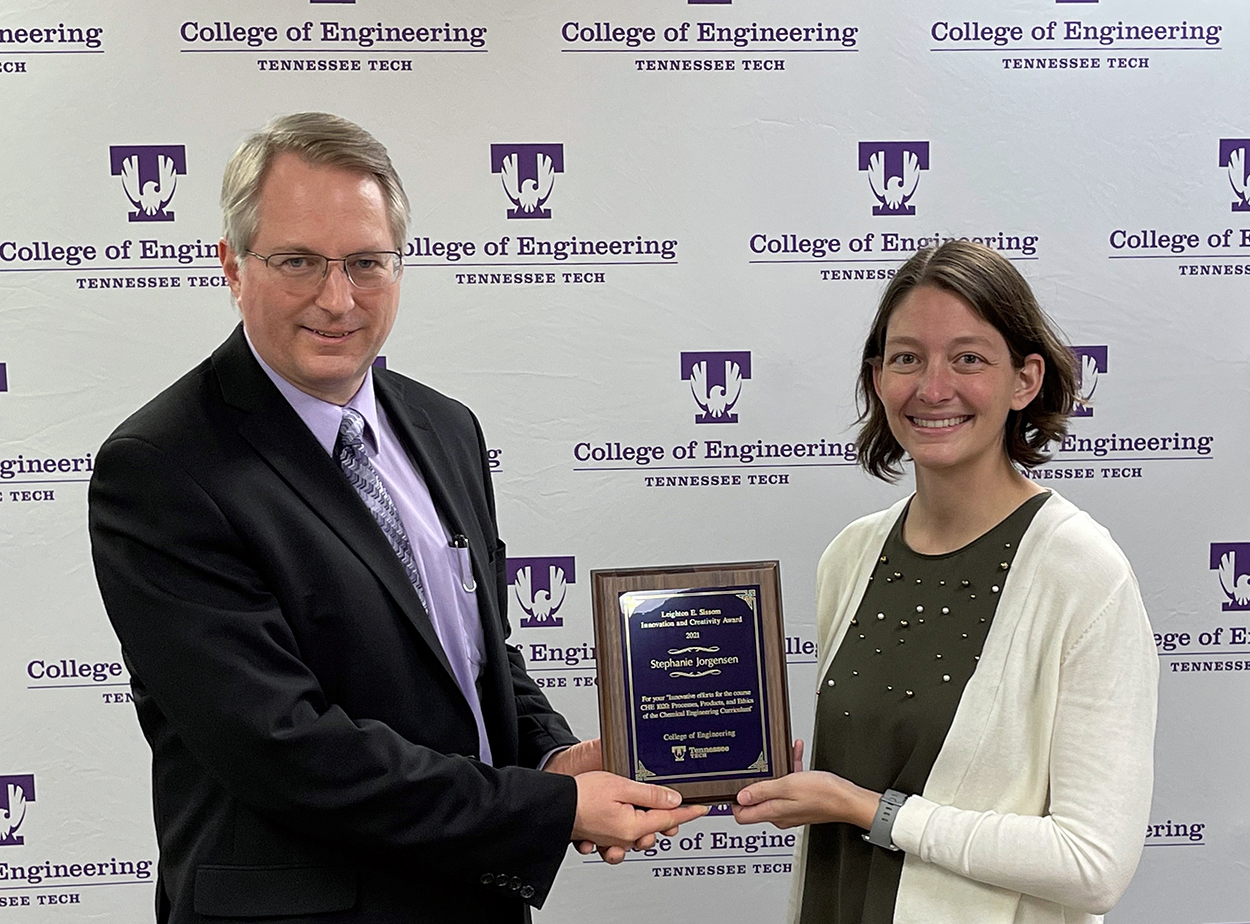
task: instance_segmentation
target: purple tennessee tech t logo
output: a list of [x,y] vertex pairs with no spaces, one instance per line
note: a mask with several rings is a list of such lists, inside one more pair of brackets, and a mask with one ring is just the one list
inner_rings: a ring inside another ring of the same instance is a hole
[[0,362],[0,392],[7,392],[8,388],[7,375],[7,368],[5,363]]
[[556,174],[564,172],[563,144],[491,144],[491,173],[500,174],[503,187],[514,207],[506,211],[509,219],[551,218],[551,210],[543,207],[550,196]]
[[35,802],[35,790],[34,775],[0,775],[0,847],[24,845],[24,838],[16,833],[23,823],[27,810],[27,804]]
[[1107,372],[1107,362],[1108,348],[1105,344],[1098,346],[1071,346],[1077,368],[1078,390],[1071,417],[1092,417],[1094,413],[1094,397],[1100,375]]
[[1250,150],[1250,139],[1243,138],[1239,139],[1219,139],[1219,165],[1227,169],[1229,182],[1237,198],[1232,202],[1231,210],[1235,212],[1245,212],[1250,211]]
[[572,556],[556,557],[508,557],[506,573],[509,585],[513,587],[515,599],[525,614],[520,621],[520,627],[557,627],[563,625],[563,619],[556,614],[565,600],[568,585],[575,583],[575,562]]
[[1222,611],[1250,611],[1250,543],[1212,543],[1210,547],[1210,570],[1218,571],[1220,585],[1226,598],[1222,606]]
[[174,221],[175,213],[167,208],[174,195],[178,176],[186,175],[185,147],[181,145],[144,145],[140,146],[110,146],[111,175],[122,177],[123,190],[136,211],[130,213],[129,220],[133,222]]
[[737,424],[738,416],[731,412],[740,396],[743,380],[751,379],[751,355],[749,351],[726,352],[681,352],[681,379],[689,382],[692,395],[700,410],[695,416],[695,424]]
[[929,141],[882,142],[859,142],[859,171],[868,171],[870,187],[879,204],[873,207],[872,215],[915,215],[915,207],[909,204],[919,182],[920,172],[929,170]]

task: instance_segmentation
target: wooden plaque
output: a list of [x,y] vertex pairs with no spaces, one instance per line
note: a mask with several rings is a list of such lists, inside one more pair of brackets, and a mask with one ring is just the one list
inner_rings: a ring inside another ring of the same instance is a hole
[[753,782],[787,775],[793,767],[778,561],[592,571],[600,725],[605,769],[635,780],[666,785],[680,792],[688,803],[732,803],[738,791]]

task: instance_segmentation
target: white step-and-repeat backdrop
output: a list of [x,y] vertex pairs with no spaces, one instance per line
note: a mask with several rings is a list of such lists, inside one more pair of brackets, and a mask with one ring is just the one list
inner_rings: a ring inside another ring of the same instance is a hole
[[[415,203],[400,316],[384,362],[469,403],[484,420],[513,574],[528,565],[538,591],[559,567],[549,617],[527,627],[526,600],[512,600],[516,642],[580,735],[597,730],[590,569],[700,561],[781,560],[795,733],[810,733],[814,677],[813,570],[822,548],[843,525],[908,490],[872,481],[854,465],[853,388],[859,347],[884,282],[914,249],[950,236],[980,239],[1015,261],[1080,354],[1082,406],[1053,462],[1032,471],[1106,524],[1134,562],[1156,631],[1162,675],[1156,796],[1140,871],[1111,921],[1153,923],[1250,921],[1250,810],[1243,790],[1250,753],[1250,538],[1246,462],[1250,455],[1250,94],[1250,6],[1240,0],[654,0],[520,3],[287,0],[165,3],[9,0],[0,11],[0,823],[0,922],[149,921],[155,862],[145,747],[90,567],[85,500],[95,449],[118,422],[213,349],[237,322],[215,255],[221,167],[239,140],[278,112],[317,108],[354,118],[386,142]],[[782,920],[793,838],[707,818],[617,869],[571,854],[541,921]],[[529,191],[510,190],[502,165],[513,156]],[[728,368],[728,395],[708,398]]]

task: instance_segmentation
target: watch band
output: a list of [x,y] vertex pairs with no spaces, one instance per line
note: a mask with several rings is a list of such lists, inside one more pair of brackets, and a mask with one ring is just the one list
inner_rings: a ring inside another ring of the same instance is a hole
[[900,850],[892,843],[892,830],[897,810],[907,801],[908,795],[895,790],[887,789],[881,798],[870,831],[862,836],[867,843],[892,851]]

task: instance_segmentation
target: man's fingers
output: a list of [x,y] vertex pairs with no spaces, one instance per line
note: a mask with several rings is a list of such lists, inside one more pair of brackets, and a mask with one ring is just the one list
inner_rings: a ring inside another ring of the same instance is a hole
[[698,805],[685,805],[671,810],[655,809],[640,812],[638,819],[643,825],[646,832],[664,831],[671,831],[675,834],[678,827],[706,814],[708,810],[708,806]]
[[619,864],[625,859],[626,851],[623,847],[617,846],[600,846],[598,850],[602,859],[607,863],[611,865],[615,865]]
[[644,784],[601,771],[590,771],[574,777],[578,791],[577,813],[574,820],[573,840],[592,840],[597,844],[630,847],[649,837],[648,848],[653,842],[655,832],[671,830],[706,813],[706,806],[681,806],[681,796],[674,790],[653,784]]
[[[666,837],[675,837],[679,832],[679,826],[706,814],[710,808],[708,806],[685,805],[680,808],[681,816],[671,827],[667,827],[657,832]],[[651,833],[635,842],[634,849],[646,850],[654,846],[656,838],[655,833]],[[649,820],[648,826],[659,823],[659,819]],[[653,810],[647,815],[655,815],[659,810]]]
[[804,753],[804,743],[802,739],[798,739],[794,742],[793,755],[794,771],[798,772],[803,770],[802,760]]
[[645,809],[670,809],[675,808],[681,804],[681,795],[674,790],[654,784],[639,783],[621,778],[625,786],[620,795],[621,800]]

